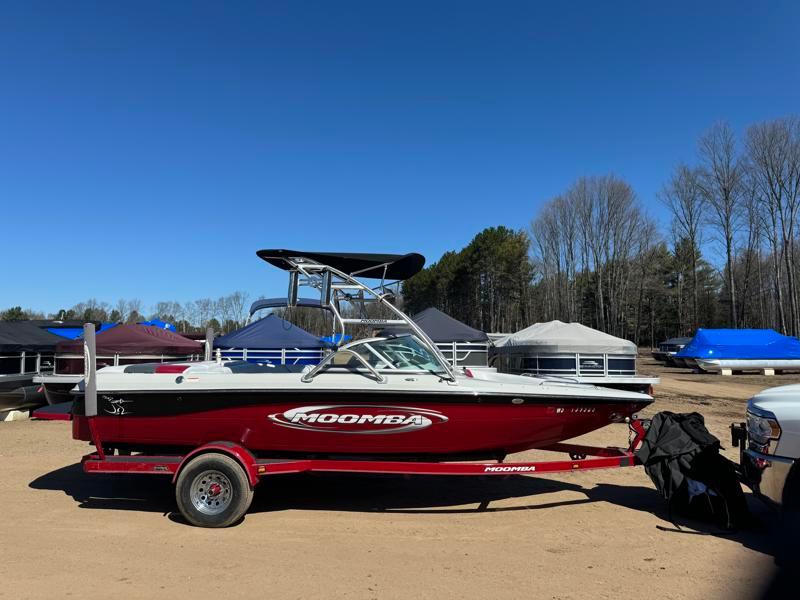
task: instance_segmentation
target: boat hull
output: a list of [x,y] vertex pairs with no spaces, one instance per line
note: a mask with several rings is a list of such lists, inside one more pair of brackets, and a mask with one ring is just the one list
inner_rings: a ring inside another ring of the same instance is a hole
[[42,386],[46,400],[49,405],[56,405],[71,401],[73,397],[71,390],[75,387],[75,383],[47,383]]
[[33,375],[18,375],[16,376],[3,376],[0,380],[0,411],[17,410],[23,410],[40,406],[45,403],[45,398],[38,385],[33,385],[32,380]]
[[742,370],[740,371],[769,369],[778,370],[800,370],[800,360],[796,359],[697,359],[696,362],[698,367],[705,371],[712,372],[718,372],[724,370]]
[[[167,398],[155,393],[146,396],[101,394],[99,415],[93,418],[93,427],[106,445],[138,451],[168,446],[190,448],[217,441],[235,442],[260,455],[394,455],[442,457],[464,455],[498,456],[534,448],[543,448],[623,420],[650,403],[648,395],[641,402],[605,400],[589,403],[572,400],[538,398],[534,400],[504,397],[473,396],[468,399],[385,394],[363,397],[349,393],[335,395],[297,395],[267,400],[257,395],[241,395],[234,399],[211,396]],[[90,440],[88,424],[79,407],[73,425],[73,434],[77,439]]]

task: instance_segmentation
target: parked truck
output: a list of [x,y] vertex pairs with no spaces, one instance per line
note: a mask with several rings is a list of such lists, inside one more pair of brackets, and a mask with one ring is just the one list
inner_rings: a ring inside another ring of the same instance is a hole
[[800,384],[765,389],[748,401],[745,423],[736,423],[731,426],[733,447],[740,447],[740,473],[742,482],[752,489],[755,494],[775,506],[794,511],[800,510]]

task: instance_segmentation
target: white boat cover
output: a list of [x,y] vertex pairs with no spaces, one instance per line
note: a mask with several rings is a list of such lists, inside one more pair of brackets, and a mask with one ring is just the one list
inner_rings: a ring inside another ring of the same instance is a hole
[[537,323],[495,342],[498,353],[524,352],[537,354],[544,353],[619,354],[633,355],[637,354],[637,348],[633,342],[604,333],[578,323],[566,323],[557,320],[548,322]]

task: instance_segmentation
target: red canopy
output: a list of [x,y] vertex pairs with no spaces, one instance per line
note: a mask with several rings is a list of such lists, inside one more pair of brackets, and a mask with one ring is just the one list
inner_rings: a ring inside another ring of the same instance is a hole
[[[96,335],[96,348],[98,354],[158,354],[185,355],[198,354],[202,352],[202,344],[197,341],[191,340],[168,330],[152,326],[136,325],[118,325]],[[83,339],[62,341],[56,345],[56,353],[74,353],[83,354]]]

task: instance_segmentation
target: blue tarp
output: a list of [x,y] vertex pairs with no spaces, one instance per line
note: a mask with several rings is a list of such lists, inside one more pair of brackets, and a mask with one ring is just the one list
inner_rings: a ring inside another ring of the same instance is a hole
[[[83,333],[83,328],[62,328],[52,327],[46,329],[51,333],[60,336],[60,337],[73,340],[82,337]],[[116,326],[119,323],[103,323],[96,329],[96,333],[102,332]]]
[[694,339],[675,355],[678,358],[733,359],[800,359],[800,342],[795,338],[782,335],[771,329],[698,329]]
[[271,313],[266,317],[256,321],[238,330],[214,339],[214,348],[276,349],[281,348],[299,348],[308,349],[325,347],[325,343],[315,336]]
[[346,334],[336,333],[338,334],[321,337],[320,340],[326,344],[333,345],[337,345],[341,342],[346,343],[352,340],[352,336]]
[[173,324],[165,322],[159,319],[153,319],[148,321],[137,323],[141,325],[153,326],[171,331],[176,332],[176,328]]

